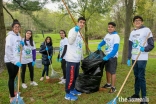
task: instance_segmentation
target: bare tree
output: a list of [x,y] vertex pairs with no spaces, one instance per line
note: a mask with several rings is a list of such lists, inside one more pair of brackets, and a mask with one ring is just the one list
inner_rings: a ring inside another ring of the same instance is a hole
[[122,57],[122,63],[125,64],[126,64],[128,53],[128,47],[129,35],[130,35],[132,20],[131,22],[132,18],[131,20],[133,13],[133,0],[125,0],[126,13],[125,28],[124,43]]
[[0,46],[1,50],[0,55],[0,72],[2,72],[4,70],[5,66],[4,61],[5,47],[5,41],[6,33],[4,21],[3,7],[3,0],[0,0]]

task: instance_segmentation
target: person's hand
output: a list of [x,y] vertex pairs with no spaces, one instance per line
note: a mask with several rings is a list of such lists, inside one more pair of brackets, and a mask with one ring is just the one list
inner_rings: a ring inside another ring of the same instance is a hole
[[131,64],[130,60],[128,58],[127,63],[127,65],[130,66]]
[[46,45],[46,51],[48,51],[48,47]]
[[48,56],[48,59],[51,59],[51,56]]
[[33,67],[35,65],[35,61],[33,61],[32,64]]
[[108,57],[106,56],[104,57],[103,58],[104,61],[108,61]]
[[59,58],[59,62],[63,61],[62,60],[62,58]]
[[140,50],[141,52],[145,52],[145,48],[141,46]]
[[24,45],[24,42],[22,41],[20,41],[20,46],[21,44],[23,48]]
[[15,65],[19,67],[21,67],[23,65],[19,62],[18,61]]
[[75,26],[75,30],[77,33],[80,29],[80,27],[79,26]]
[[101,46],[99,44],[97,48],[99,50],[101,50]]

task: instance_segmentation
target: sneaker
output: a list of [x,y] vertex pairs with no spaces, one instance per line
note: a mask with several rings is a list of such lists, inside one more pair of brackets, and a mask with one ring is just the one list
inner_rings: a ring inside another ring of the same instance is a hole
[[42,77],[41,76],[40,81],[43,81],[44,77]]
[[139,95],[133,94],[135,95],[131,95],[133,96],[127,98],[127,100],[130,100],[136,98],[140,98]]
[[28,86],[24,83],[22,83],[22,88],[26,89],[27,87]]
[[35,86],[39,85],[34,81],[30,83],[30,85]]
[[61,84],[65,84],[66,83],[66,79],[63,79],[59,82],[57,83]]
[[49,76],[46,76],[46,79],[50,79]]
[[69,92],[73,95],[81,95],[81,92],[78,92],[78,91],[74,89],[75,90],[73,90]]
[[78,99],[78,97],[73,95],[70,93],[65,95],[65,99],[68,100],[74,101]]
[[101,87],[103,88],[111,88],[111,84],[107,84],[107,83],[103,86]]
[[113,93],[116,92],[116,88],[115,87],[111,87],[110,91],[109,92],[109,93]]
[[58,79],[60,80],[64,79],[63,78],[63,76]]

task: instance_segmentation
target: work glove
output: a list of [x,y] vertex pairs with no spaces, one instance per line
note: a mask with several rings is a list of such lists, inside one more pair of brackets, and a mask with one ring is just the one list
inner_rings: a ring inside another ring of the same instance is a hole
[[21,44],[23,48],[24,45],[24,42],[22,41],[20,41],[20,46]]
[[130,66],[131,64],[130,59],[127,60],[127,65]]
[[51,59],[51,56],[48,56],[48,59]]
[[141,52],[145,52],[145,48],[141,46],[140,50]]
[[34,60],[32,63],[32,67],[33,66],[36,64]]
[[79,26],[75,26],[75,30],[77,33],[80,29],[80,27]]
[[103,58],[104,61],[108,61],[108,57],[106,56],[104,57]]
[[23,65],[19,62],[18,61],[15,65],[19,67],[21,67]]

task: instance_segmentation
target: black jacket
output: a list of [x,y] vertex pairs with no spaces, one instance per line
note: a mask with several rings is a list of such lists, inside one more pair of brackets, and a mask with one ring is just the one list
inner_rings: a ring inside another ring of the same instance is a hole
[[46,47],[45,45],[45,43],[42,43],[40,47],[40,50],[39,51],[42,55],[42,64],[45,65],[50,65],[49,59],[48,58],[48,54],[47,53],[46,48],[47,45],[48,49],[49,56],[51,56],[51,59],[50,58],[51,62],[52,64],[52,59],[51,61],[53,53],[53,46],[49,45],[51,44],[46,44]]

